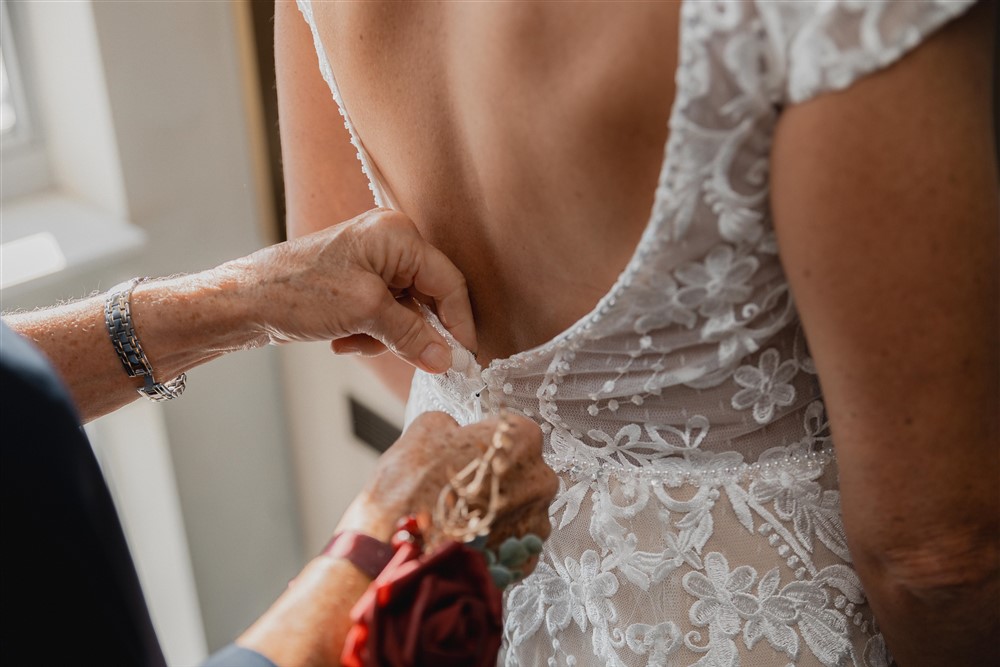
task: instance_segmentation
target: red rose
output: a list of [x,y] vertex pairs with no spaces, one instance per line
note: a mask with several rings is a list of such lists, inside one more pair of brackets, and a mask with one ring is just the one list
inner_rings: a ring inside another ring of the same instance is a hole
[[347,637],[342,660],[343,667],[491,667],[495,665],[501,642],[502,628],[501,592],[493,582],[482,554],[456,542],[450,542],[423,558],[413,545],[401,545],[392,560],[357,603],[351,613],[354,624]]

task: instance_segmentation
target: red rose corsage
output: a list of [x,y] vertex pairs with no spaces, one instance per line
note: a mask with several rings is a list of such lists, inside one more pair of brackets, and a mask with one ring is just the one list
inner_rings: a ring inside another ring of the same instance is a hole
[[351,611],[352,626],[348,633],[341,659],[344,667],[484,667],[495,665],[502,638],[502,589],[521,578],[521,568],[542,550],[542,540],[533,534],[506,539],[496,553],[486,548],[487,537],[503,500],[499,481],[509,437],[509,424],[502,418],[485,452],[452,477],[439,496],[432,519],[422,514],[422,522],[413,516],[402,519],[392,540],[393,556]]
[[422,535],[415,519],[409,518],[393,538],[394,556],[353,608],[351,614],[353,624],[347,636],[341,660],[344,667],[411,667],[426,666],[483,667],[495,665],[502,637],[502,612],[501,589],[496,586],[483,553],[470,546],[449,540],[427,554],[423,553]]

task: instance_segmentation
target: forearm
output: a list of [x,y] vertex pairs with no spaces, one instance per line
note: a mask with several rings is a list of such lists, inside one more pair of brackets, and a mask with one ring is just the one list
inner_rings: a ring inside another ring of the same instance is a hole
[[308,564],[289,588],[262,617],[237,639],[237,644],[261,653],[281,667],[315,667],[339,665],[346,636],[351,624],[349,614],[351,609],[370,584],[370,580],[348,561],[319,556]]
[[[194,367],[230,351],[258,346],[268,341],[255,323],[251,304],[254,290],[236,266],[225,265],[212,271],[140,283],[133,292],[130,301],[133,326],[158,382],[165,382]],[[4,320],[10,327],[39,346],[53,364],[67,385],[85,422],[112,411],[138,398],[137,389],[143,385],[143,379],[127,377],[111,342],[105,321],[104,308],[108,294],[100,294],[86,299],[42,310],[5,316]]]
[[[279,599],[245,632],[236,640],[237,644],[261,653],[281,667],[326,667],[339,665],[347,633],[351,626],[350,611],[372,581],[348,560],[321,555],[310,561]],[[388,543],[399,514],[362,493],[352,504],[338,525],[335,532],[358,531]]]
[[[462,273],[441,253],[426,243],[408,218],[393,211],[373,210],[337,226],[267,248],[201,273],[140,283],[130,296],[132,326],[157,382],[164,384],[186,370],[230,351],[292,341],[350,341],[354,336],[382,347],[428,372],[444,372],[452,361],[445,341],[421,315],[400,304],[392,290],[411,290],[432,298],[440,318],[458,340],[474,347],[476,336]],[[54,308],[9,316],[9,326],[39,344],[69,387],[84,420],[90,420],[134,400],[141,379],[129,379],[116,354],[105,324],[105,294]]]

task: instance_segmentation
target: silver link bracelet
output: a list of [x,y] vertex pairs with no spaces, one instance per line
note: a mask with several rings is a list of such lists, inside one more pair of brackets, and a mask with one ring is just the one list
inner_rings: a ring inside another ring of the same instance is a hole
[[177,377],[165,383],[159,383],[155,381],[152,368],[140,345],[130,313],[130,298],[135,287],[148,278],[134,278],[111,288],[104,310],[106,325],[113,346],[128,377],[144,377],[144,386],[137,389],[139,394],[154,402],[166,401],[180,396],[186,385],[186,374],[182,373]]

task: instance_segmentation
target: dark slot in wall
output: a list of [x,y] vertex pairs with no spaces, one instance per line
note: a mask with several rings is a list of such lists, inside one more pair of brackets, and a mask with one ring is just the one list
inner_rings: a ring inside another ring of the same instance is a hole
[[384,452],[401,436],[401,431],[394,425],[377,414],[355,398],[349,397],[352,431],[357,438],[380,453]]

